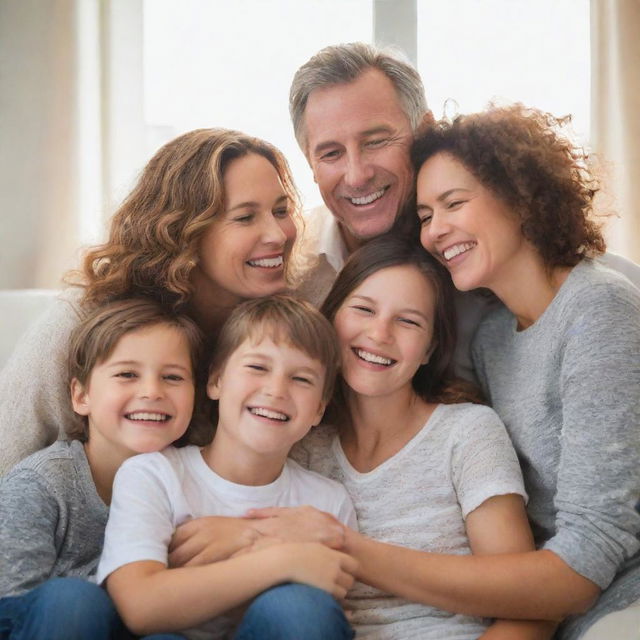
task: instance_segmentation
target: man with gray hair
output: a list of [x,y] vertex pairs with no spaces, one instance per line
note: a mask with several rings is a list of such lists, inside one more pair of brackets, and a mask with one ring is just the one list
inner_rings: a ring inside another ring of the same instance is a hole
[[299,292],[318,305],[322,301],[348,255],[364,242],[389,230],[412,194],[414,176],[409,157],[409,150],[415,132],[425,118],[433,119],[427,107],[423,85],[418,72],[396,51],[378,49],[368,44],[357,42],[326,47],[314,56],[296,72],[291,86],[289,107],[296,138],[310,165],[326,206],[319,207],[308,213],[305,252],[318,258],[316,265],[306,276]]

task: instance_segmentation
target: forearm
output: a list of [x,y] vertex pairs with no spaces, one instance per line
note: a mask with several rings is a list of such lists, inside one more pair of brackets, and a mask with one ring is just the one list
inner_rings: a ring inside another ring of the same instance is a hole
[[277,554],[258,551],[254,553],[202,566],[168,569],[156,562],[140,562],[126,565],[112,574],[107,581],[107,588],[127,626],[135,633],[142,635],[160,632],[178,631],[197,626],[245,602],[271,586],[287,580],[286,562],[276,562]]
[[352,530],[347,531],[345,550],[359,562],[358,580],[387,592],[448,611],[484,617],[523,619],[560,620],[570,614],[582,612],[589,608],[599,593],[598,588],[591,582],[573,571],[553,552],[543,551],[477,556],[470,555],[462,556],[427,553],[374,541]]

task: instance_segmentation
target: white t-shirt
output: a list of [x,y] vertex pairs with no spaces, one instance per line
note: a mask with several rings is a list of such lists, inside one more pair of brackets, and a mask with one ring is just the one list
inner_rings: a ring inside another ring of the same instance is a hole
[[[354,507],[345,489],[337,482],[302,468],[292,460],[287,461],[281,474],[273,483],[263,486],[247,486],[235,484],[217,475],[205,462],[198,447],[188,446],[183,448],[169,447],[160,452],[138,455],[126,461],[116,474],[108,523],[106,528],[104,546],[97,573],[98,584],[102,582],[115,570],[132,562],[150,560],[167,564],[169,543],[176,527],[190,519],[206,516],[243,516],[248,509],[275,506],[295,506],[310,505],[332,514],[349,527],[357,527]],[[223,638],[232,623],[223,616],[219,616],[199,632],[188,633],[189,637]]]
[[[450,554],[471,554],[465,526],[466,516],[492,496],[515,493],[526,498],[519,464],[505,428],[495,412],[488,407],[466,403],[438,406],[420,431],[396,454],[369,472],[361,473],[352,467],[342,449],[336,429],[322,424],[292,448],[292,455],[301,464],[343,483],[355,505],[360,531],[375,540],[423,551]],[[471,640],[480,636],[488,624],[487,620],[450,613],[398,597],[358,582],[347,597],[347,607],[353,609],[352,623],[359,637],[369,640]]]

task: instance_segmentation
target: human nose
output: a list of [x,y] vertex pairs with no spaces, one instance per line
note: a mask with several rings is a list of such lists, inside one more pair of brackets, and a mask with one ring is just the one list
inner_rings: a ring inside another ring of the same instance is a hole
[[286,378],[283,374],[273,373],[265,380],[265,385],[264,392],[267,397],[282,398],[286,395],[287,386],[286,382]]
[[367,156],[359,150],[355,150],[347,153],[346,158],[346,165],[344,177],[344,181],[347,186],[355,189],[363,187],[374,177],[374,170]]
[[426,232],[429,239],[434,242],[446,236],[451,231],[451,225],[445,213],[433,211],[430,222],[426,228]]
[[151,400],[157,400],[163,396],[163,389],[161,381],[156,376],[146,376],[141,379],[139,389],[139,394],[141,398]]
[[368,337],[375,343],[388,343],[391,339],[391,329],[390,322],[388,319],[379,315],[371,318],[367,330]]
[[262,241],[266,244],[276,245],[277,247],[283,247],[287,240],[287,236],[278,220],[268,213],[262,223],[261,234]]

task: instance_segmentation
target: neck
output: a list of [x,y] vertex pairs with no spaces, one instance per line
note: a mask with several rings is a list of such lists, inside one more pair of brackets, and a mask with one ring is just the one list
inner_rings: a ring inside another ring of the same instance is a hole
[[229,442],[222,434],[216,433],[212,442],[202,449],[202,453],[205,463],[218,475],[227,480],[236,484],[248,486],[264,486],[272,483],[281,475],[289,451],[267,455],[263,455],[243,449],[233,442]]
[[357,238],[350,233],[348,231],[339,221],[338,223],[338,227],[342,238],[348,251],[349,255],[355,251],[359,248],[364,245],[365,241]]
[[535,323],[542,315],[548,307],[571,271],[572,267],[547,267],[536,250],[532,249],[522,256],[518,262],[510,266],[507,276],[490,287],[495,294],[516,317],[519,329],[526,329]]
[[341,441],[345,454],[353,466],[360,471],[367,471],[376,467],[397,453],[422,428],[437,405],[425,402],[417,396],[409,384],[404,388],[393,394],[382,397],[369,397],[352,392],[348,393],[348,407],[350,414],[350,424],[341,432]]
[[110,505],[112,493],[113,480],[118,469],[121,465],[130,455],[120,454],[114,451],[99,451],[100,447],[96,445],[95,438],[91,439],[87,442],[83,444],[84,448],[90,468],[93,480],[99,497],[108,505]]
[[190,302],[190,314],[207,337],[217,336],[222,326],[236,305],[242,300],[238,297],[218,291],[214,291],[208,282],[202,282],[196,273],[193,278],[194,295]]

